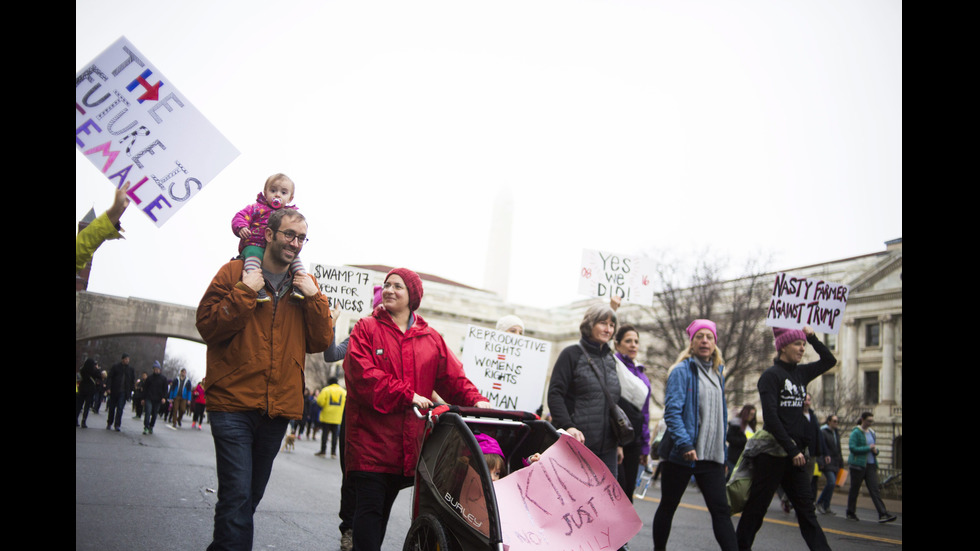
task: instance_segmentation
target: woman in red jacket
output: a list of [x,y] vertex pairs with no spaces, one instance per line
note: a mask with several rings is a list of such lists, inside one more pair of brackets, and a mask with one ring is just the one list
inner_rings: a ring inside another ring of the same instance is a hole
[[416,314],[423,293],[421,279],[414,271],[397,267],[387,274],[382,291],[382,304],[369,316],[358,321],[351,334],[344,367],[347,388],[346,463],[347,475],[354,482],[356,505],[353,521],[354,548],[363,551],[380,550],[392,504],[400,490],[412,485],[424,422],[415,416],[411,406],[430,407],[433,390],[451,403],[468,406],[489,407],[487,400],[466,377],[461,364],[438,333]]
[[206,401],[204,384],[205,386],[205,379],[202,378],[192,393],[192,429],[202,430],[204,420]]

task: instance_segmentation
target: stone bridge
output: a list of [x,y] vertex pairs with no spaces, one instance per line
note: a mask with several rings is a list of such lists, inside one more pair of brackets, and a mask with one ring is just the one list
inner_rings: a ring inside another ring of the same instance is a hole
[[185,306],[130,297],[126,298],[83,291],[77,291],[76,296],[76,341],[106,337],[132,335],[150,335],[172,337],[203,343],[202,339],[196,328],[196,307]]

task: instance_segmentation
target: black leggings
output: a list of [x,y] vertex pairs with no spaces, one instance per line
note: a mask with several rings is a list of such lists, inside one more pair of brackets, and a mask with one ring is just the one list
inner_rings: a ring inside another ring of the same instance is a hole
[[198,403],[196,402],[192,404],[192,422],[195,422],[200,425],[204,422],[205,404],[203,403]]
[[662,460],[661,501],[655,514],[653,524],[653,541],[655,550],[666,548],[671,528],[673,517],[692,476],[694,477],[700,489],[712,519],[712,525],[715,537],[723,551],[737,551],[738,547],[725,486],[725,465],[709,461],[699,461],[692,467]]
[[751,549],[756,535],[760,528],[776,489],[781,485],[793,506],[796,513],[800,531],[809,549],[821,551],[831,550],[815,515],[814,496],[811,490],[811,480],[814,467],[809,463],[803,467],[793,466],[791,457],[777,457],[766,454],[759,454],[753,460],[753,477],[748,496],[737,529],[737,537],[742,548]]
[[621,487],[631,503],[633,502],[633,495],[636,488],[636,481],[639,470],[641,453],[641,446],[637,444],[632,444],[624,447],[624,455],[622,463],[618,465],[618,480]]
[[414,479],[394,474],[353,471],[347,474],[353,483],[356,495],[353,522],[353,532],[354,548],[365,551],[379,551],[383,543],[392,506],[400,490],[412,486]]

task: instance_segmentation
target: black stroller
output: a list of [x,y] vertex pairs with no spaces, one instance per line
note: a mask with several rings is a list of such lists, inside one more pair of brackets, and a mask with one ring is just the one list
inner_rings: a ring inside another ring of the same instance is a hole
[[540,420],[534,413],[440,405],[428,411],[414,484],[412,508],[412,523],[403,547],[404,551],[466,551],[473,550],[502,551],[503,547],[499,513],[490,473],[474,434],[483,433],[496,439],[505,455],[507,474],[524,466],[524,458],[543,451],[559,439],[559,435],[549,422]]

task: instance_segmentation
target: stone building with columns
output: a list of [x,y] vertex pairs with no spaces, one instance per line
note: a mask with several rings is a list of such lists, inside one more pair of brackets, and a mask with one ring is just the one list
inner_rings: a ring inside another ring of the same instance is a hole
[[[818,380],[812,382],[808,390],[813,396],[813,407],[822,421],[831,413],[838,414],[845,458],[847,454],[847,438],[862,411],[874,413],[880,454],[877,461],[885,473],[902,470],[902,238],[887,242],[885,251],[804,267],[781,270],[794,275],[822,278],[827,281],[849,285],[850,290],[841,330],[837,335],[822,335],[823,340],[839,360],[837,365]],[[816,355],[808,350],[806,361],[816,360]]]
[[[838,412],[843,430],[851,430],[862,411],[871,411],[875,416],[880,455],[877,462],[884,469],[902,470],[902,336],[903,332],[902,285],[902,239],[887,242],[884,252],[839,262],[838,268],[843,278],[828,280],[850,284],[850,295],[845,313],[843,328],[835,338],[825,338],[838,357],[838,366],[823,376],[819,389],[813,389],[817,411]],[[846,441],[846,434],[842,434],[842,440]]]
[[[845,458],[847,437],[855,419],[863,410],[875,413],[881,466],[885,476],[892,470],[900,471],[902,467],[902,242],[900,238],[887,243],[884,251],[807,266],[777,270],[797,276],[815,277],[851,286],[841,333],[821,337],[839,360],[837,366],[810,385],[815,410],[822,420],[831,412],[840,416]],[[424,283],[424,295],[419,312],[457,354],[461,352],[468,324],[492,328],[501,316],[514,314],[524,319],[526,335],[552,342],[552,366],[561,349],[579,340],[579,325],[585,310],[596,300],[582,300],[560,307],[544,309],[507,303],[498,294],[421,272]],[[747,377],[739,388],[728,388],[737,403],[759,403],[754,377]],[[337,339],[345,338],[357,320],[342,313],[337,324]],[[355,267],[371,271],[374,284],[380,285],[390,266],[363,265]],[[658,420],[663,413],[654,406],[651,410],[652,421]],[[655,388],[656,402],[662,403],[662,388]],[[804,361],[811,361],[817,357],[809,349]],[[621,314],[628,315],[630,305],[624,305]],[[760,365],[759,374],[769,365]]]

